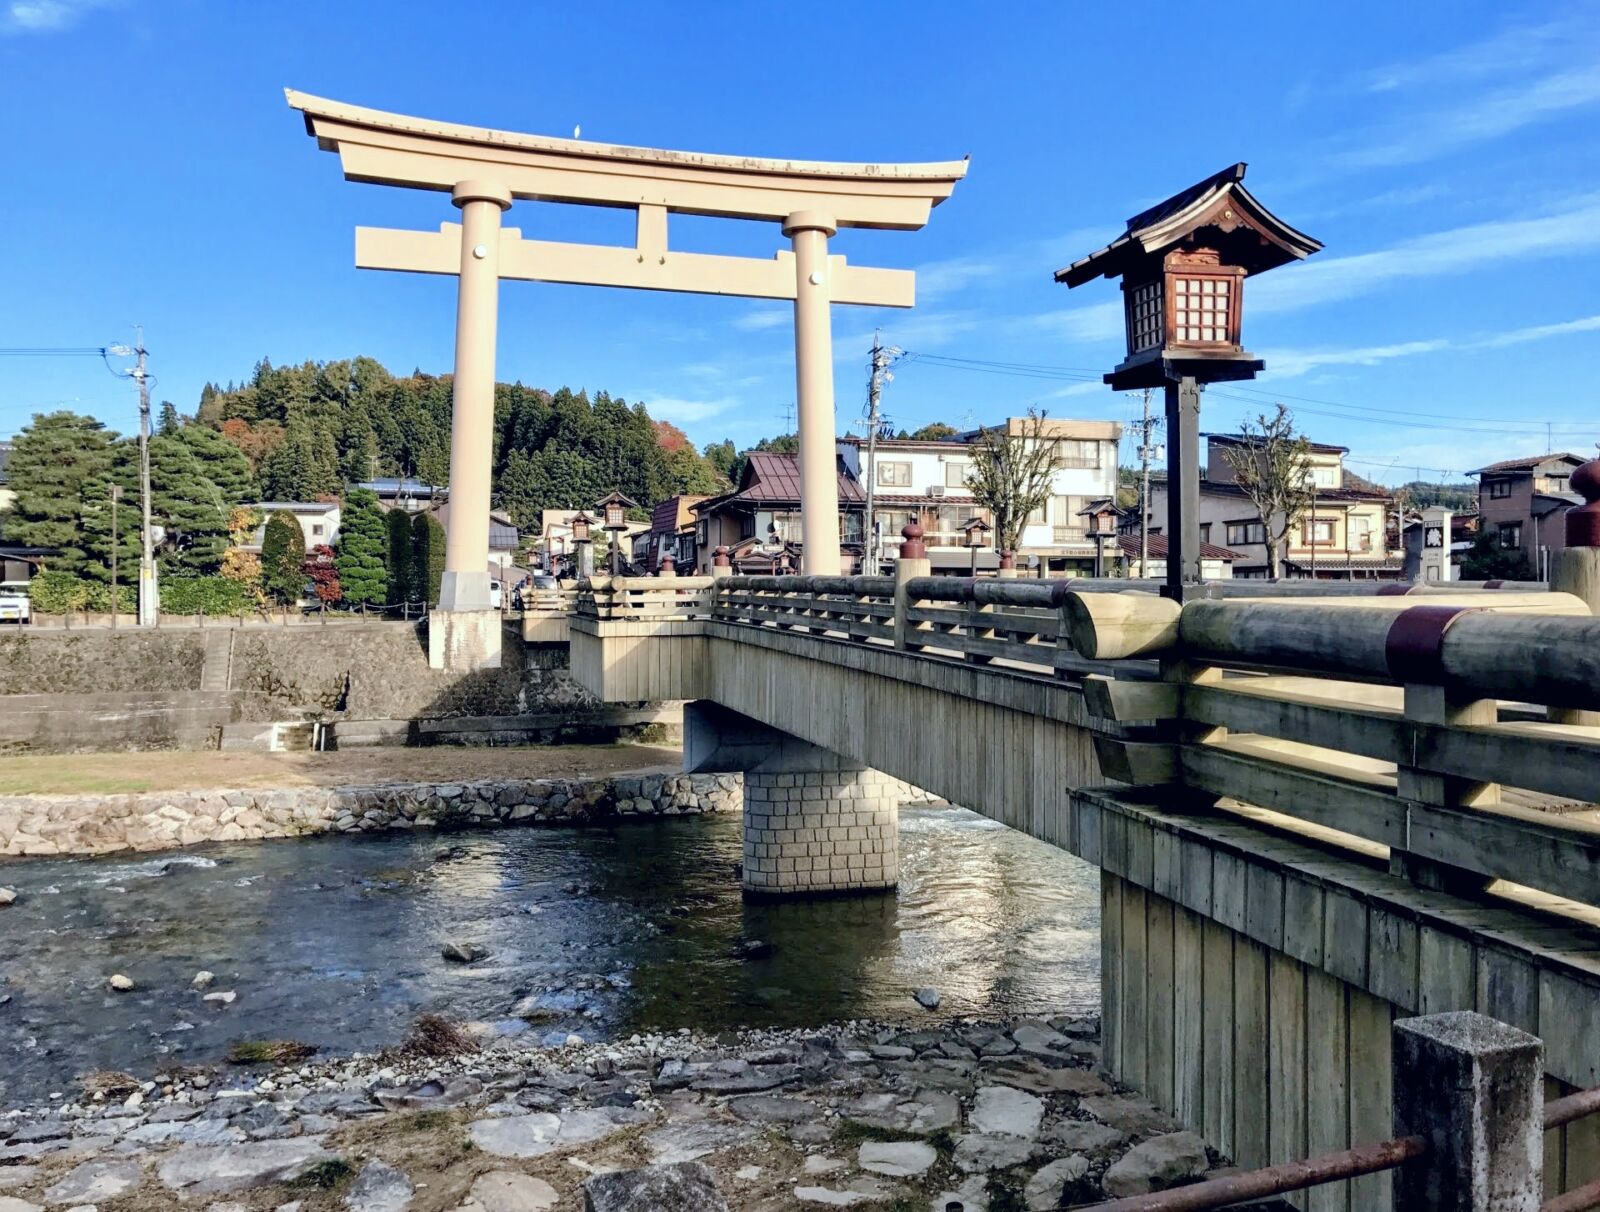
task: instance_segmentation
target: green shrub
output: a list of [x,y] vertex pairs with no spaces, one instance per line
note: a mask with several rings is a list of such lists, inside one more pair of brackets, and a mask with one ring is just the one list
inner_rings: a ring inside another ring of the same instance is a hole
[[160,586],[161,608],[166,613],[184,615],[204,614],[213,616],[238,615],[249,610],[251,603],[247,589],[239,583],[221,576],[171,578],[163,581]]
[[62,614],[86,610],[88,605],[92,583],[69,572],[58,570],[47,570],[41,572],[29,582],[29,595],[33,609],[44,614]]
[[294,515],[281,511],[272,514],[265,523],[261,553],[262,580],[268,591],[281,602],[297,603],[303,597],[305,580],[302,567],[306,556],[304,533]]
[[420,512],[412,517],[412,569],[409,586],[411,593],[426,600],[430,606],[438,606],[445,558],[446,535],[444,528],[432,513]]
[[[112,608],[112,588],[109,583],[89,582],[87,586],[87,610],[99,613],[110,613]],[[137,586],[126,581],[120,581],[116,588],[117,612],[121,614],[137,614]]]

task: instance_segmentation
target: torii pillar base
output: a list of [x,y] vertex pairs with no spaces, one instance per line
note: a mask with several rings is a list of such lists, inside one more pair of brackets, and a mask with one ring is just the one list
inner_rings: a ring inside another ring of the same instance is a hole
[[502,617],[498,610],[449,610],[435,609],[429,613],[427,621],[429,664],[431,668],[466,673],[501,667],[502,647]]

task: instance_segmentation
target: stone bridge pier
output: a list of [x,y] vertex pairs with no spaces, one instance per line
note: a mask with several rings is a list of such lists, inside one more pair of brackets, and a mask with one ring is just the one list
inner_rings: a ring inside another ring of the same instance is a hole
[[686,704],[684,719],[686,773],[744,773],[742,888],[748,897],[776,897],[877,892],[895,888],[898,881],[897,834],[900,803],[926,795],[902,781],[708,701]]

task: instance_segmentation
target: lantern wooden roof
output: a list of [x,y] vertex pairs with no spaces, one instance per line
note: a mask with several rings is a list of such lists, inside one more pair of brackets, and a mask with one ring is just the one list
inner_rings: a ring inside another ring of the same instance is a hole
[[595,507],[601,509],[613,504],[620,504],[626,508],[631,509],[639,508],[638,503],[627,497],[619,491],[614,490],[596,503]]
[[1204,228],[1212,228],[1205,239],[1219,249],[1227,263],[1241,267],[1250,275],[1311,255],[1323,247],[1319,241],[1289,226],[1264,207],[1243,185],[1247,165],[1241,161],[1185,189],[1129,219],[1126,232],[1101,249],[1055,272],[1055,280],[1073,288],[1099,277],[1116,277],[1145,264]]

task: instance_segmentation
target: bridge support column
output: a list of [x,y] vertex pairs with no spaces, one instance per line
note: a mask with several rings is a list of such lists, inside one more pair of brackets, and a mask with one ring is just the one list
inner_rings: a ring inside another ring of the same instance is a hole
[[927,799],[926,793],[890,776],[713,703],[704,701],[687,703],[684,710],[685,770],[689,773],[744,772],[743,888],[750,897],[779,897],[883,891],[898,885],[897,815],[902,801]]
[[906,785],[872,769],[848,766],[841,758],[838,769],[785,773],[749,772],[745,774],[743,888],[751,896],[783,896],[880,891],[894,888],[898,881],[897,833],[899,807]]

